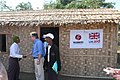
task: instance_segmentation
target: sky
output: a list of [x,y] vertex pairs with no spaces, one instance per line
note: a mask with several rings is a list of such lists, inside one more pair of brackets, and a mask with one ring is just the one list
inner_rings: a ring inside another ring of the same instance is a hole
[[106,2],[113,2],[117,5],[115,5],[115,9],[119,9],[120,11],[120,0],[106,0]]
[[[33,9],[38,10],[39,9],[43,9],[43,4],[46,2],[52,1],[50,0],[5,0],[8,6],[13,7],[11,8],[15,8],[15,6],[22,2],[30,2],[32,5]],[[120,0],[106,0],[106,2],[112,2],[116,3],[115,8],[115,9],[119,9],[120,11]]]

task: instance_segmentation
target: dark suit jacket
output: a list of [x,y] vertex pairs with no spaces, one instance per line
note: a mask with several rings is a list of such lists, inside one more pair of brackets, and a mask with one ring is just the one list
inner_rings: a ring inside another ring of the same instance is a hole
[[[50,49],[50,58],[49,67],[50,65],[51,69],[54,64],[56,60],[58,64],[58,71],[62,70],[61,69],[61,63],[60,58],[59,51],[58,47],[54,44],[53,44]],[[45,66],[48,67],[48,62],[47,58],[48,54],[48,47],[46,50],[45,62]]]

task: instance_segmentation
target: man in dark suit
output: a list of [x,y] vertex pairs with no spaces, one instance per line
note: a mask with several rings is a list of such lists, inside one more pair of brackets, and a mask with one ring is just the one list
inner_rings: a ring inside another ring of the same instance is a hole
[[[46,53],[45,60],[47,64],[46,65],[48,73],[48,80],[58,80],[58,74],[61,69],[61,63],[60,58],[59,51],[58,47],[54,44],[53,43],[54,35],[50,33],[49,33],[45,35],[45,38],[48,43],[48,48],[47,46]],[[53,68],[55,63],[57,63],[57,66],[54,67],[57,67],[57,71],[54,69]]]

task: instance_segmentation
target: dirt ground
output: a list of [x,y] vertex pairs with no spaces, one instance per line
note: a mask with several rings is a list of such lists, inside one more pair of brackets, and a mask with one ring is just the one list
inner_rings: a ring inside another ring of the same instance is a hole
[[[114,80],[112,79],[96,79],[84,78],[72,77],[60,76],[59,75],[59,80]],[[35,75],[30,73],[21,73],[20,76],[20,80],[35,80]],[[47,80],[47,76],[46,78],[47,74],[45,72],[45,80]]]

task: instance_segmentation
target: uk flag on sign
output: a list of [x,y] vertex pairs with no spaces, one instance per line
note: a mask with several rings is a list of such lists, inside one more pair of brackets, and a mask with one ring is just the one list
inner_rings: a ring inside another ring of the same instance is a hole
[[89,33],[89,39],[100,39],[100,33],[96,32],[97,33]]

